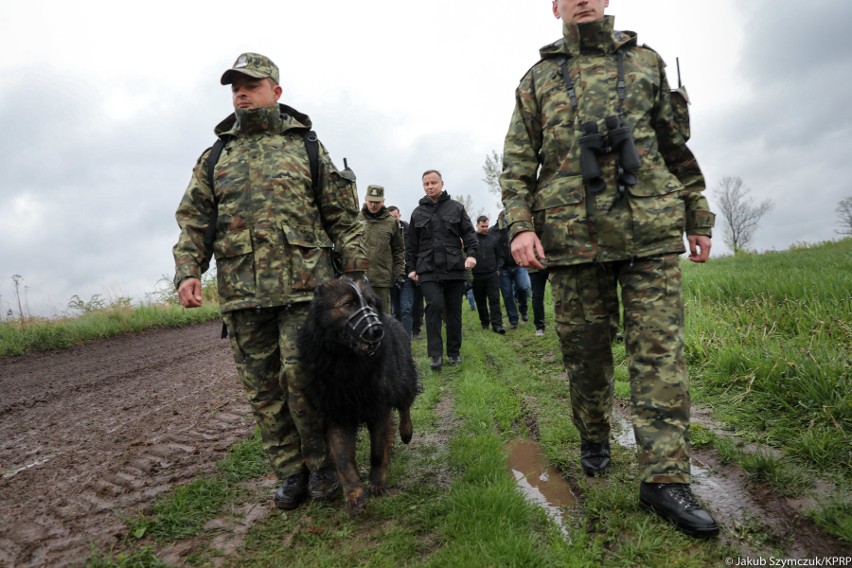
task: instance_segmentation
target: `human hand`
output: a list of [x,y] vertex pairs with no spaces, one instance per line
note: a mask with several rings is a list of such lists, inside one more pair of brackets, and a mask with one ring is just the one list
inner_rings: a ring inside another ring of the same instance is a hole
[[419,278],[416,272],[414,271],[413,271],[408,274],[408,278],[413,281],[415,282],[419,282]]
[[182,280],[178,288],[178,297],[181,303],[184,308],[196,308],[201,307],[203,299],[202,296],[202,288],[201,281],[197,278],[192,277]]
[[542,269],[543,265],[538,261],[545,258],[543,247],[536,233],[532,231],[525,231],[516,235],[511,242],[511,250],[513,257],[518,265],[527,268],[531,267],[534,268]]
[[689,236],[688,234],[687,238],[689,246],[689,260],[698,263],[705,263],[709,258],[712,245],[712,241],[710,237],[704,236]]
[[464,265],[465,269],[471,269],[475,267],[476,265],[476,259],[473,257],[468,256],[465,260],[465,261]]

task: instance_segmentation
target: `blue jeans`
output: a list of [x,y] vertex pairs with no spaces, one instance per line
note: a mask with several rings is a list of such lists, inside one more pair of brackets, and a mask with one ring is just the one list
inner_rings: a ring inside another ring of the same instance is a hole
[[423,297],[419,286],[412,280],[406,278],[405,282],[399,292],[399,305],[400,321],[410,338],[414,331],[420,332],[422,313]]
[[[526,318],[528,309],[527,306],[527,300],[531,294],[531,285],[529,275],[526,269],[520,266],[508,267],[505,266],[500,269],[499,280],[500,278],[500,286],[509,321],[512,326],[517,326],[519,319],[519,310],[522,317]],[[517,306],[515,300],[515,295],[517,295]]]

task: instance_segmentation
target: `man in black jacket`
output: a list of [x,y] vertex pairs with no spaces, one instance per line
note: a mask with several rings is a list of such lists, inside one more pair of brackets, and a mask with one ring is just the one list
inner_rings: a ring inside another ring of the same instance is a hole
[[476,265],[473,270],[473,291],[482,329],[488,329],[489,323],[494,332],[501,334],[506,334],[503,325],[500,301],[500,289],[497,270],[502,263],[502,251],[498,239],[489,233],[489,220],[486,216],[482,215],[477,219],[476,230],[478,245],[476,256]]
[[454,365],[461,363],[460,351],[462,342],[462,304],[465,286],[465,270],[476,267],[477,241],[472,223],[462,204],[451,199],[443,189],[444,183],[438,170],[427,170],[421,178],[426,195],[412,213],[406,247],[406,264],[414,268],[409,274],[410,279],[420,283],[426,303],[427,352],[431,359],[431,368],[437,372],[443,365],[443,342],[441,332],[442,319],[446,313],[447,332],[446,347],[449,364]]

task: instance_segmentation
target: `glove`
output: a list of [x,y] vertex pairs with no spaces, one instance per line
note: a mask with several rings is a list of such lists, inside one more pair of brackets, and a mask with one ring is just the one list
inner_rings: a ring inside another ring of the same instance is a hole
[[394,286],[398,289],[402,289],[405,284],[407,280],[407,278],[403,276],[398,278],[394,284]]

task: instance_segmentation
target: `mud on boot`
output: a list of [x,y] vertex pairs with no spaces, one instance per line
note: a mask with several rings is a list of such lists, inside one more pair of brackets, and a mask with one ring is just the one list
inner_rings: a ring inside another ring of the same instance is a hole
[[676,483],[663,484],[641,483],[640,488],[640,507],[646,510],[651,511],[670,522],[687,535],[697,537],[712,537],[718,534],[719,526],[710,514],[703,509],[693,495],[689,485]]
[[311,473],[308,483],[308,490],[311,498],[319,500],[329,499],[338,491],[339,487],[338,477],[334,469],[329,467]]
[[274,501],[277,508],[285,510],[289,510],[297,508],[305,498],[308,492],[308,476],[307,472],[303,472],[285,478],[277,489],[274,496]]
[[611,452],[609,439],[602,442],[593,442],[586,440],[581,440],[581,466],[586,474],[590,476],[604,473],[610,464],[611,460]]

